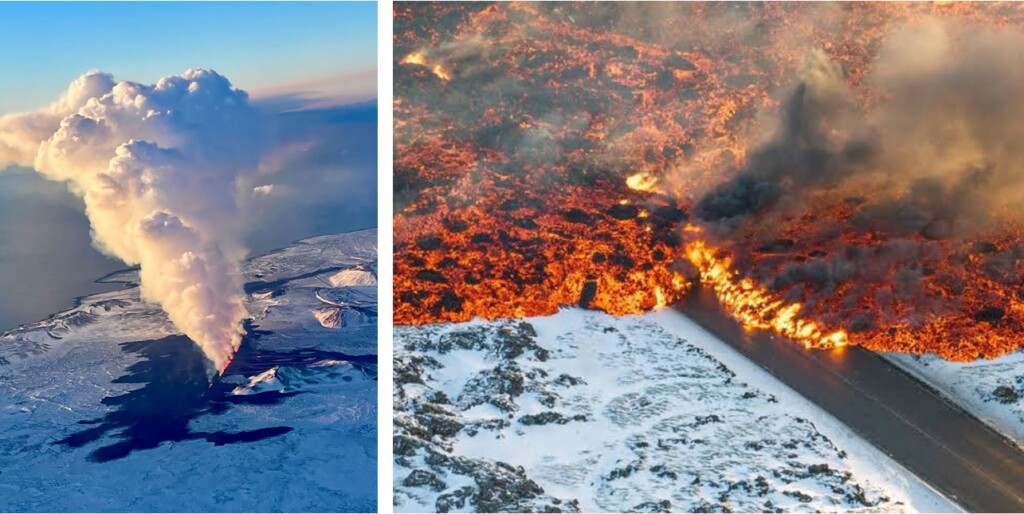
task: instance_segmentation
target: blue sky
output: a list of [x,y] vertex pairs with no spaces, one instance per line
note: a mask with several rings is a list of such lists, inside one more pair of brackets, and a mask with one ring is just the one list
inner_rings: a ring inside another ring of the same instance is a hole
[[0,114],[38,109],[54,101],[75,77],[94,68],[113,74],[116,79],[152,83],[163,76],[177,74],[191,67],[212,68],[229,78],[235,85],[258,97],[303,92],[347,102],[364,100],[376,97],[377,27],[375,3],[308,2],[172,3],[0,3],[0,69],[5,70],[0,81]]

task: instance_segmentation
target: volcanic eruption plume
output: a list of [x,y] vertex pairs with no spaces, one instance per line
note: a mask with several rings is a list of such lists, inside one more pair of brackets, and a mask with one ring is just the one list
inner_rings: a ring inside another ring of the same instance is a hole
[[718,292],[723,308],[748,327],[774,330],[811,347],[859,344],[878,351],[931,352],[955,361],[995,356],[1021,347],[1024,330],[1024,252],[1020,201],[1024,199],[1019,92],[1024,67],[1021,4],[791,3],[581,4],[395,4],[396,321],[402,323],[547,314],[563,305],[578,304],[618,314],[640,312],[683,299],[699,284]]
[[257,168],[259,143],[258,120],[245,92],[234,88],[226,78],[210,70],[192,69],[179,76],[167,76],[154,85],[115,81],[110,75],[92,71],[75,80],[59,100],[39,112],[8,115],[0,118],[0,162],[32,167],[50,179],[68,182],[70,190],[84,199],[95,246],[104,253],[140,266],[141,292],[146,299],[160,303],[174,324],[199,345],[218,371],[223,372],[242,340],[245,312],[240,263],[244,255],[235,199],[236,178]]

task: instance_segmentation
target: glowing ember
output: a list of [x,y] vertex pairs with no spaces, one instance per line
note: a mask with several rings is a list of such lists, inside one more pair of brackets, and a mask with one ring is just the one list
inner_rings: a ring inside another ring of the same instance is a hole
[[715,291],[719,300],[729,313],[747,329],[767,329],[788,337],[810,348],[832,348],[846,346],[850,343],[846,332],[842,330],[825,331],[817,323],[799,318],[801,305],[797,303],[789,304],[785,303],[764,287],[747,278],[740,278],[732,268],[730,258],[716,258],[715,250],[699,239],[686,247],[686,256],[700,271],[701,282]]
[[403,58],[400,62],[403,64],[410,64],[422,66],[426,66],[426,60],[424,55],[420,53],[412,53]]
[[451,79],[451,77],[445,69],[439,64],[432,67],[432,73],[443,81],[447,81]]
[[448,81],[452,78],[450,75],[441,64],[436,64],[432,66],[428,65],[426,57],[424,54],[418,52],[414,52],[401,59],[400,64],[421,66],[422,67],[428,67],[435,76],[443,81]]
[[657,177],[645,172],[641,172],[629,176],[626,180],[627,186],[631,189],[639,191],[650,191],[658,184]]

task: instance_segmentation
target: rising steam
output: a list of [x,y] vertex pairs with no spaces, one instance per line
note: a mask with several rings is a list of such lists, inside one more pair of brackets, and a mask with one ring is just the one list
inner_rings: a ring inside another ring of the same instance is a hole
[[92,71],[75,80],[57,102],[38,112],[0,117],[0,165],[13,164],[33,167],[48,178],[69,183],[70,190],[84,199],[96,248],[140,268],[142,296],[161,305],[178,328],[199,345],[217,370],[223,371],[242,341],[241,322],[246,315],[240,263],[246,252],[241,243],[235,195],[237,178],[258,168],[258,117],[245,92],[234,88],[226,78],[210,70],[194,69],[151,85],[116,81],[108,74]]

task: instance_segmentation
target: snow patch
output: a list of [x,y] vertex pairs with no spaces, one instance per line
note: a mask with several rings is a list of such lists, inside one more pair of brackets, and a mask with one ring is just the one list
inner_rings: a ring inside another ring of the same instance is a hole
[[373,272],[365,269],[356,268],[354,269],[347,269],[339,272],[329,277],[328,281],[334,287],[361,286],[377,286],[377,279]]
[[340,308],[336,307],[330,307],[314,311],[314,315],[321,325],[327,328],[337,328],[341,325],[340,312]]
[[233,390],[231,394],[240,395],[254,394],[268,391],[285,391],[284,385],[278,377],[278,368],[276,366],[261,373],[249,378],[248,382],[243,386],[238,387]]
[[621,317],[570,309],[548,317],[395,328],[394,447],[395,511],[719,511],[949,511],[958,509],[836,421],[748,361],[736,360],[730,349],[679,314],[665,311],[638,317]]

